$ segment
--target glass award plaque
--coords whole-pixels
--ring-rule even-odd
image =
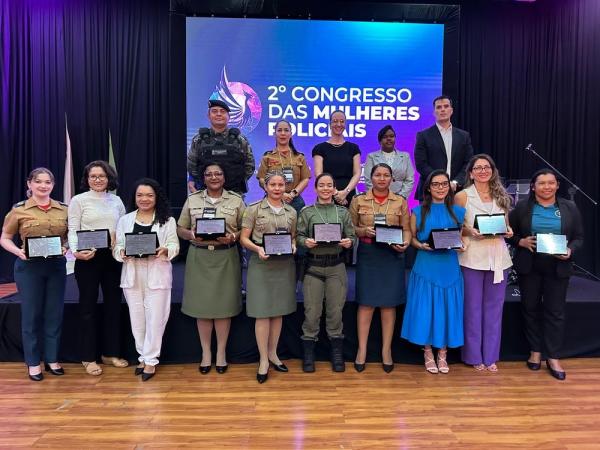
[[[340,223],[331,223],[327,224],[313,224],[313,232],[314,240],[318,243],[325,243],[329,244],[334,243],[339,243],[342,238],[342,227]]]
[[[263,236],[263,246],[266,255],[289,255],[293,254],[292,243],[292,238],[291,233],[265,233]]]
[[[142,258],[157,254],[157,232],[151,232],[149,233],[125,233],[125,256],[128,256]]]
[[[196,221],[195,236],[201,237],[202,239],[213,240],[219,237],[224,237],[226,234],[226,222],[224,218],[197,218]]]
[[[76,232],[78,240],[77,247],[77,251],[97,249],[108,248],[110,247],[110,234],[108,229],[99,229],[97,230],[81,230]]]
[[[428,242],[432,249],[437,250],[458,249],[462,248],[461,232],[460,228],[444,228],[440,229],[432,229],[430,235]]]
[[[491,215],[485,214],[475,215],[474,228],[478,229],[481,234],[489,236],[497,235],[506,234],[508,230],[507,228],[505,215],[502,213],[492,214]]]
[[[25,243],[25,253],[28,259],[58,257],[63,256],[62,249],[62,242],[60,236],[41,236],[37,237],[27,237]]]
[[[567,255],[567,240],[565,235],[551,234],[536,234],[536,253],[543,253],[553,255]]]
[[[375,242],[387,244],[391,245],[394,244],[402,245],[404,241],[403,238],[403,228],[399,226],[379,225],[375,225]]]

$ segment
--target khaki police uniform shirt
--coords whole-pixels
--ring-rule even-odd
[[[296,228],[297,214],[294,208],[289,205],[284,203],[282,208],[277,214],[269,205],[265,197],[263,200],[250,204],[245,211],[241,227],[252,230],[251,239],[255,244],[262,244],[264,233],[275,233],[279,228],[283,228],[294,237],[296,233]]]
[[[223,190],[222,197],[213,203],[208,199],[208,195],[206,190],[201,190],[190,195],[183,206],[178,222],[179,226],[188,229],[195,228],[196,218],[202,218],[204,209],[207,208],[216,208],[215,218],[224,218],[226,223],[226,232],[231,233],[238,234],[241,229],[242,218],[245,210],[245,205],[240,195],[231,191]],[[221,245],[220,241],[214,240],[202,240],[203,245]]]
[[[404,198],[390,191],[386,202],[382,204],[377,203],[374,198],[371,188],[367,193],[355,196],[350,205],[350,212],[357,236],[362,237],[366,237],[366,228],[374,226],[374,214],[386,214],[386,224],[393,226],[401,226],[405,232],[409,230],[409,215],[407,202]]]
[[[313,228],[314,224],[333,223],[340,223],[342,226],[342,237],[351,239],[353,244],[356,245],[356,237],[353,225],[347,208],[332,203],[328,204],[322,204],[316,203],[313,205],[304,207],[300,212],[298,219],[297,232],[297,243],[301,246],[305,247],[305,242],[307,238],[314,238]],[[335,255],[340,253],[345,249],[337,244],[319,244],[314,248],[308,249],[309,253],[316,255]]]
[[[18,233],[24,243],[27,237],[49,236],[56,235],[60,236],[64,246],[66,245],[67,237],[67,215],[68,209],[66,204],[53,200],[50,201],[51,207],[46,211],[40,209],[37,205],[32,198],[15,204],[11,210],[5,217],[3,227],[3,232],[13,235]]]
[[[306,161],[305,156],[301,153],[295,154],[291,150],[287,156],[282,155],[275,149],[265,153],[262,158],[260,164],[257,174],[257,179],[265,178],[268,171],[275,171],[273,170],[283,171],[283,168],[291,168],[293,173],[293,179],[292,183],[286,183],[286,192],[290,192],[297,187],[302,180],[310,178],[311,173]]]

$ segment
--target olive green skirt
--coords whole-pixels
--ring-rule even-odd
[[[240,313],[242,308],[241,285],[241,273],[238,249],[234,247],[228,249],[211,251],[207,249],[190,246],[186,262],[183,298],[181,311],[188,316],[204,319],[216,319],[232,317]]]
[[[259,258],[256,253],[252,253],[249,263],[247,278],[246,310],[249,317],[258,318],[264,318],[281,316],[289,314],[296,310],[296,270],[293,256],[273,256],[264,261]]]

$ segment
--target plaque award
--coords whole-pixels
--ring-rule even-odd
[[[403,237],[403,229],[401,226],[375,225],[375,242],[382,243],[390,245],[395,244],[399,245],[403,245],[404,242]]]
[[[565,235],[551,234],[536,234],[536,252],[554,255],[567,255],[567,240]]]
[[[58,257],[63,256],[62,249],[61,236],[40,236],[38,237],[27,237],[25,243],[25,252],[28,259]]]
[[[292,243],[292,238],[291,233],[265,233],[263,236],[263,245],[266,255],[289,255],[293,254]]]
[[[129,256],[143,258],[157,253],[157,232],[151,232],[149,233],[125,233],[125,256]]]
[[[458,249],[462,248],[461,232],[460,228],[444,228],[431,230],[430,236],[428,242],[431,248],[435,250],[439,250]]]
[[[196,221],[195,236],[201,237],[203,239],[209,240],[213,240],[219,237],[224,237],[226,234],[226,222],[224,218],[197,218]]]
[[[502,213],[497,214],[479,214],[475,216],[474,228],[478,229],[481,234],[486,236],[490,236],[506,234],[508,230],[507,228],[505,215]]]
[[[328,244],[339,243],[342,238],[342,227],[340,223],[329,223],[327,224],[313,224],[313,233],[314,239],[317,243],[322,244]]]
[[[96,230],[81,230],[76,232],[78,240],[77,251],[97,249],[108,248],[110,247],[110,235],[108,229],[100,229]]]

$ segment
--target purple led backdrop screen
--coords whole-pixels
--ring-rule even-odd
[[[433,124],[432,99],[441,93],[443,60],[443,24],[426,24],[258,19],[187,18],[186,32],[187,120],[187,146],[200,127],[209,126],[207,115],[207,99],[228,97],[233,106],[230,116],[230,126],[239,127],[250,142],[258,165],[264,152],[272,149],[275,144],[273,133],[274,123],[283,118],[292,123],[295,146],[304,153],[312,170],[312,148],[318,143],[328,139],[328,121],[331,110],[343,109],[347,116],[347,139],[359,145],[363,165],[369,152],[378,150],[377,131],[390,123],[397,133],[396,147],[412,155],[417,132]],[[247,203],[262,198],[263,192],[254,176],[250,181]],[[315,195],[311,183],[303,195],[308,205],[314,201]],[[357,188],[364,190],[362,182]]]

